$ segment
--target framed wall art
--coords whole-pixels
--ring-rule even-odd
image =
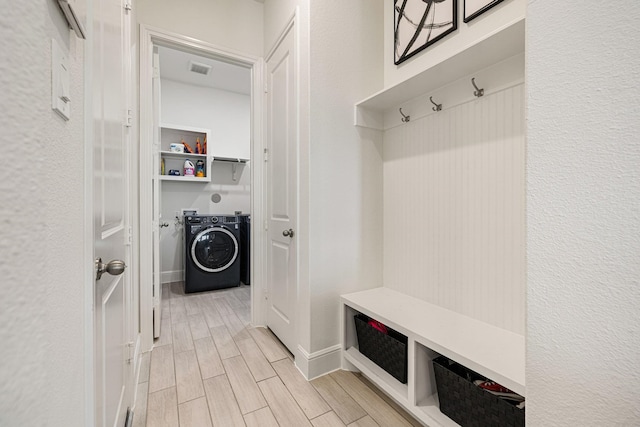
[[[504,0],[464,0],[464,6],[463,21],[467,23],[490,9],[503,1]]]
[[[394,0],[394,61],[396,65],[413,56],[457,29],[457,0]]]

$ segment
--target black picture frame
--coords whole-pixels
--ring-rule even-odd
[[[407,60],[448,35],[457,29],[458,0],[394,0],[394,63],[397,65]]]
[[[481,15],[489,10],[495,6],[503,2],[505,0],[464,0],[463,13],[463,21],[467,23]]]

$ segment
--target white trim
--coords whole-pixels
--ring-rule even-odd
[[[266,64],[261,57],[255,62],[252,70],[251,113],[251,125],[252,129],[251,144],[251,151],[252,159],[250,171],[251,175],[251,215],[250,240],[251,244],[250,251],[250,281],[252,290],[251,295],[251,316],[253,325],[266,325],[267,305],[263,297],[266,284],[263,280],[266,263],[266,237],[263,225],[265,217],[266,207],[263,152],[264,148],[265,121],[263,113],[265,106],[264,85]]]
[[[95,271],[94,260],[93,189],[93,116],[92,110],[93,100],[93,81],[92,77],[93,51],[93,0],[86,0],[86,34],[88,39],[84,44],[84,176],[83,236],[84,256],[82,261],[84,267],[83,271],[84,305],[84,395],[84,425],[90,426],[95,424],[95,364],[94,357],[95,349],[94,342],[95,338],[94,323],[94,277]]]
[[[131,364],[133,365],[134,379],[134,387],[136,390],[134,390],[134,395],[137,395],[137,385],[139,383],[139,379],[141,364],[141,359],[142,355],[141,348],[140,336],[138,335],[134,343],[134,351],[133,356],[131,360]],[[135,404],[136,400],[134,399],[131,401]]]
[[[302,241],[301,237],[304,233],[301,216],[301,154],[302,132],[301,114],[302,102],[301,81],[302,77],[301,56],[301,43],[300,6],[297,5],[290,19],[290,24],[294,37],[295,60],[296,126],[296,189],[296,226],[298,237],[296,244],[296,298],[295,329],[295,335],[299,350],[304,350],[300,345],[304,343],[311,346],[310,339],[311,334],[310,329],[311,316],[310,307],[310,295],[304,294],[309,300],[301,304],[301,265],[302,259],[301,255]],[[306,362],[306,378],[316,378],[316,365],[322,365],[322,360],[315,362],[316,358],[303,351],[304,358],[302,363]],[[282,34],[283,39],[289,30],[288,28]],[[309,341],[304,340],[303,336],[309,337]],[[303,332],[303,325],[308,328]]]
[[[143,351],[150,351],[153,344],[153,298],[152,290],[153,279],[152,234],[153,220],[152,193],[152,163],[153,133],[153,110],[148,107],[152,105],[152,87],[153,66],[152,62],[153,46],[150,35],[144,32],[144,26],[141,26],[140,35],[139,83],[140,135],[139,161],[140,165],[139,178],[139,193],[140,197],[139,222],[140,241],[139,250],[140,304],[140,329]]]
[[[138,386],[140,378],[142,362],[142,358],[140,334],[138,334],[135,341],[133,357],[131,361],[133,372],[133,385],[131,405],[130,409],[135,412],[137,405],[138,401]]]
[[[151,197],[152,191],[153,162],[152,87],[151,83],[153,74],[152,59],[154,45],[166,46],[178,49],[192,51],[227,62],[247,67],[252,69],[252,115],[251,119],[252,133],[252,158],[262,159],[262,148],[263,122],[262,118],[263,102],[262,84],[263,76],[263,63],[262,59],[218,46],[206,42],[153,27],[140,24],[140,47],[140,160],[139,182],[140,188],[140,242],[139,252],[140,266],[140,328],[142,336],[142,351],[150,351],[153,345],[153,336],[152,257],[152,223],[153,213]],[[254,324],[262,322],[264,300],[256,296],[262,294],[263,284],[260,274],[255,274],[257,268],[261,268],[263,253],[264,231],[259,227],[252,227],[252,259],[254,263],[251,269],[252,312]],[[260,225],[263,221],[264,204],[262,192],[262,168],[259,162],[253,162],[251,178],[252,198],[252,222]]]
[[[308,380],[312,380],[316,378],[337,370],[341,368],[342,356],[342,348],[340,343],[309,354],[302,346],[298,346],[295,359],[295,363],[298,368]]]
[[[196,53],[205,55],[226,62],[245,67],[250,68],[260,59],[252,55],[248,55],[243,53],[187,36],[167,31],[163,29],[144,24],[140,24],[141,30],[141,40],[146,39],[143,41],[177,49],[182,49],[189,48]]]
[[[268,53],[265,57],[265,62],[268,62],[289,32],[296,24],[298,15],[298,8],[297,6],[294,12],[289,19],[287,23],[271,48]],[[298,40],[297,33],[295,33],[296,41]],[[294,42],[295,47],[297,47]]]

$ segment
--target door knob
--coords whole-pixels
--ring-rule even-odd
[[[96,271],[96,280],[100,280],[103,273],[107,272],[112,275],[119,275],[123,273],[126,267],[124,261],[118,260],[113,260],[108,263],[103,263],[101,258],[97,258],[95,261]]]
[[[164,222],[160,224],[160,228],[167,227],[169,226],[168,222]]]
[[[287,237],[291,237],[291,239],[294,235],[294,231],[291,229],[287,230],[284,230],[283,232],[283,236]]]

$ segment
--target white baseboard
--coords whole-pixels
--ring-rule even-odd
[[[178,282],[184,280],[184,270],[175,270],[171,271],[165,271],[161,272],[161,283],[167,283]]]
[[[306,352],[306,350],[300,346],[298,346],[295,357],[295,363],[298,368],[303,374],[307,380],[311,380],[341,368],[342,357],[341,346],[339,344],[311,353]]]

